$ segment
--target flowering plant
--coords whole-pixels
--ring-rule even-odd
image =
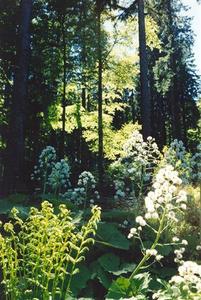
[[[63,159],[61,159],[61,161],[56,163],[52,166],[52,170],[48,178],[48,184],[50,188],[50,190],[53,190],[55,195],[60,194],[58,195],[62,195],[62,191],[63,193],[70,185],[69,177],[70,175],[70,168],[67,162]]]
[[[201,299],[201,265],[199,265],[195,262],[191,261],[184,261],[178,268],[178,275],[173,276],[169,282],[169,283],[161,281],[160,281],[163,286],[163,288],[158,291],[153,295],[153,299],[174,300],[197,300]]]
[[[160,253],[161,246],[165,246],[161,241],[162,235],[173,225],[178,222],[181,215],[186,208],[186,202],[187,200],[185,191],[181,190],[180,187],[183,181],[179,178],[178,173],[171,165],[168,165],[163,168],[159,169],[158,173],[154,176],[154,181],[152,190],[147,195],[145,199],[145,208],[144,216],[140,215],[136,217],[136,227],[131,228],[128,237],[130,239],[135,238],[139,240],[142,254],[143,254],[142,258],[132,271],[130,277],[128,278],[121,277],[114,281],[109,290],[108,296],[120,295],[114,299],[126,298],[135,299],[147,299],[146,295],[149,289],[148,286],[150,279],[146,278],[146,288],[141,291],[142,295],[135,288],[139,281],[138,276],[146,276],[147,273],[141,273],[152,264],[156,261],[160,261],[164,258]],[[175,249],[175,254],[177,255],[176,259],[181,261],[183,254],[185,245],[187,245],[187,241],[182,239],[181,243],[178,238],[174,237],[170,244],[173,245],[180,246],[180,249]],[[153,232],[154,238],[152,243],[148,248],[143,241],[142,236],[145,227]],[[122,288],[122,294],[119,292]],[[122,287],[124,282],[124,290]]]
[[[84,208],[86,208],[87,204],[93,205],[95,201],[99,199],[100,197],[98,191],[96,191],[96,181],[93,175],[93,174],[88,171],[85,171],[80,174],[78,179],[77,186],[72,190],[68,190],[63,196],[64,200],[66,198],[67,200],[69,197],[71,201],[77,205],[83,205]]]
[[[123,146],[123,153],[119,160],[113,163],[110,170],[114,177],[115,191],[115,200],[121,202],[125,202],[130,208],[137,205],[139,201],[142,197],[147,187],[150,183],[153,175],[154,170],[160,159],[160,153],[154,139],[152,137],[148,137],[146,142],[143,141],[143,137],[138,131],[134,131],[131,136]]]
[[[197,147],[197,151],[192,157],[191,162],[192,174],[192,178],[193,182],[199,182],[197,183],[201,182],[201,142]]]
[[[38,164],[38,165],[34,166],[34,171],[32,175],[31,173],[31,179],[37,181],[38,183],[42,183],[42,190],[43,194],[45,194],[47,190],[48,181],[48,177],[51,172],[52,168],[55,163],[56,159],[56,153],[55,149],[51,146],[48,146],[44,149],[43,149],[39,157]]]
[[[187,152],[185,147],[182,141],[175,139],[170,145],[169,147],[164,150],[164,158],[163,163],[165,164],[169,164],[174,165],[175,169],[179,172],[179,175],[183,182],[183,183],[187,184],[192,181],[191,180],[192,171],[191,164],[191,154]]]
[[[131,278],[136,274],[143,268],[152,256],[157,260],[161,260],[162,256],[158,252],[156,248],[160,245],[160,237],[173,223],[178,222],[178,219],[181,212],[186,209],[186,202],[187,200],[185,191],[178,189],[182,182],[178,176],[178,172],[174,170],[174,169],[171,165],[167,165],[167,166],[159,170],[155,177],[155,180],[153,184],[153,190],[149,192],[145,200],[145,217],[137,216],[136,219],[137,228],[131,228],[128,238],[135,237],[140,240],[141,244],[141,250],[143,254],[143,258],[133,272]],[[153,231],[155,235],[155,239],[150,248],[151,249],[146,249],[141,238],[141,234],[142,230],[146,226]],[[153,228],[151,221],[155,220],[154,224],[157,224]]]

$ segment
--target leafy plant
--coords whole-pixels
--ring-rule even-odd
[[[133,277],[131,281],[129,278],[121,277],[120,277],[115,281],[113,282],[109,289],[106,299],[121,299],[126,298],[140,300],[148,300],[149,284],[151,280],[150,275],[147,273],[141,273],[143,274],[138,274]]]
[[[65,299],[72,294],[71,289],[71,284],[73,276],[79,272],[79,263],[84,260],[85,254],[89,249],[89,245],[94,242],[94,236],[97,228],[97,224],[100,219],[100,208],[95,205],[92,209],[92,215],[87,223],[78,228],[71,215],[69,210],[63,204],[59,206],[59,213],[56,215],[52,206],[49,202],[44,201],[40,210],[35,208],[31,208],[27,219],[24,221],[18,217],[18,210],[13,207],[12,212],[13,220],[3,225],[4,236],[0,234],[0,263],[2,270],[3,278],[2,282],[7,300],[37,299],[44,300],[51,299]]]

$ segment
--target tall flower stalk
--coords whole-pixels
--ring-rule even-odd
[[[162,255],[158,254],[157,247],[160,243],[161,236],[165,230],[175,222],[177,222],[178,212],[186,209],[186,193],[178,188],[182,182],[177,173],[171,165],[168,165],[163,168],[156,174],[155,181],[153,185],[153,190],[149,192],[145,200],[145,217],[140,216],[136,217],[137,228],[131,228],[128,238],[134,237],[140,240],[142,248],[143,257],[135,268],[130,276],[130,281],[141,269],[146,268],[146,265],[152,256],[158,261],[162,259]],[[155,238],[150,248],[146,249],[141,238],[141,233],[144,226],[149,228],[155,233]],[[154,220],[158,223],[157,228],[152,226],[152,221]]]

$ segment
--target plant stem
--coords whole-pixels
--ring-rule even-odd
[[[158,230],[155,240],[152,245],[151,248],[151,250],[155,249],[157,245],[160,238],[161,234],[163,230],[164,222],[165,221],[166,209],[164,209],[161,220],[160,221],[159,229]],[[145,254],[137,266],[132,273],[129,278],[129,280],[132,280],[134,276],[135,276],[145,263],[150,257],[150,254]]]

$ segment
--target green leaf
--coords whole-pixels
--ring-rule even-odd
[[[73,293],[74,296],[78,295],[78,294],[82,289],[86,287],[87,281],[90,279],[91,275],[90,270],[84,265],[79,265],[79,272],[74,275],[71,282],[71,289]]]
[[[94,262],[90,265],[91,273],[91,279],[97,278],[102,285],[107,289],[108,289],[111,284],[111,278],[108,273],[104,271],[104,270],[98,262]]]
[[[142,273],[134,276],[131,282],[132,290],[134,291],[135,295],[142,294],[146,294],[148,292],[149,286],[151,279],[149,273]]]
[[[96,242],[100,243],[106,246],[120,249],[127,250],[129,249],[129,246],[130,244],[128,240],[117,228],[114,224],[104,223],[99,223],[98,226],[96,237]]]
[[[102,256],[98,259],[98,261],[103,268],[107,271],[112,273],[118,270],[119,270],[120,262],[120,258],[114,254],[110,253],[106,254]]]
[[[106,297],[106,299],[116,299],[127,298],[133,295],[130,294],[130,282],[128,278],[120,277],[115,281],[113,281],[113,282],[109,289],[108,293]]]
[[[117,276],[124,274],[131,273],[134,269],[136,266],[136,264],[134,263],[122,263],[119,268],[119,270],[115,271],[114,271],[111,273]]]
[[[172,251],[172,247],[169,245],[161,245],[163,246],[159,246],[159,251],[161,255],[165,256],[169,255]]]

